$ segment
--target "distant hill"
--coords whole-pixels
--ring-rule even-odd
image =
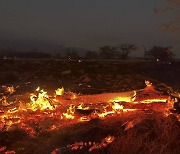
[[[24,51],[25,52],[33,49],[37,49],[38,51],[47,52],[55,52],[60,51],[64,49],[64,46],[63,45],[59,45],[52,43],[44,41],[34,40],[23,40],[7,39],[0,39],[0,49],[12,49],[20,51]]]
[[[14,51],[12,50],[16,51],[27,52],[32,50],[36,50],[40,52],[49,53],[53,54],[56,53],[61,53],[59,54],[64,55],[66,50],[67,50],[68,46],[58,44],[51,42],[38,40],[34,40],[22,39],[24,40],[18,39],[20,40],[14,39],[0,39],[0,50],[4,49],[8,49]],[[76,47],[71,47],[69,48],[74,48],[75,52],[76,50],[80,56],[84,56],[88,49],[84,49]]]

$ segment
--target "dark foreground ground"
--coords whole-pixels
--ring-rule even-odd
[[[25,87],[31,87],[36,88],[38,85],[52,89],[63,86],[68,90],[87,94],[88,93],[98,93],[107,92],[124,91],[143,88],[145,80],[150,80],[154,84],[164,83],[172,87],[176,90],[180,90],[180,62],[168,63],[159,63],[135,61],[83,61],[43,60],[8,60],[2,61],[1,59],[0,64],[0,84],[15,84],[20,86],[29,85]],[[28,85],[29,81],[32,83]]]
[[[180,122],[172,115],[166,116],[162,113],[152,110],[147,111],[131,113],[106,118],[102,120],[99,119],[95,119],[88,122],[69,125],[61,127],[59,130],[45,133],[41,133],[33,138],[28,136],[24,131],[16,130],[6,132],[0,131],[0,146],[6,146],[9,150],[13,150],[18,153],[37,154],[51,153],[53,150],[58,149],[59,153],[88,153],[90,145],[87,145],[74,151],[70,150],[67,146],[82,141],[87,143],[92,142],[100,143],[102,139],[109,135],[114,136],[115,140],[105,148],[100,148],[96,150],[92,151],[92,153],[167,153],[180,153]],[[172,87],[176,91],[180,91],[180,63],[167,64],[146,62],[133,62],[103,61],[79,61],[31,60],[7,60],[5,61],[0,61],[0,85],[10,85],[19,86],[16,94],[20,93],[21,94],[32,91],[39,86],[41,87],[50,93],[59,87],[64,87],[66,91],[70,91],[83,94],[91,94],[107,92],[118,92],[144,88],[144,80],[150,80],[154,85],[165,84]],[[127,122],[133,125],[132,128],[126,130],[126,124]]]

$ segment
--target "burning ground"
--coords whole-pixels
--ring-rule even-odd
[[[153,79],[155,86],[147,79],[144,84],[143,75],[141,75],[142,85],[135,83],[139,86],[132,88],[131,80],[127,78],[129,85],[119,80],[122,84],[120,89],[118,86],[110,91],[109,88],[103,89],[102,83],[107,82],[106,84],[113,87],[113,77],[108,74],[104,74],[104,81],[96,87],[94,86],[97,81],[93,77],[86,73],[82,73],[78,80],[78,74],[72,73],[73,70],[61,70],[61,76],[59,77],[62,81],[61,86],[67,87],[71,83],[76,86],[68,88],[49,86],[51,84],[46,78],[46,87],[40,82],[35,84],[41,87],[32,88],[34,84],[32,78],[40,77],[41,78],[48,77],[43,75],[42,70],[37,74],[24,76],[27,81],[23,80],[23,85],[20,81],[10,85],[8,84],[2,85],[1,92],[0,125],[0,151],[6,153],[89,153],[153,153],[179,153],[180,131],[179,114],[174,112],[173,105],[177,100],[171,97],[168,91],[173,89],[167,86],[165,91],[157,85],[158,79]],[[102,92],[99,92],[99,87],[102,87]],[[87,63],[85,71],[89,69]],[[134,78],[138,75],[134,73]],[[80,65],[78,61],[76,65]],[[26,77],[31,76],[30,78]]]

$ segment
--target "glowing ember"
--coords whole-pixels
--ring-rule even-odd
[[[115,140],[114,136],[109,136],[111,135],[108,136],[101,141],[101,143],[97,144],[99,143],[97,143],[90,148],[89,151],[90,152],[96,149],[101,149],[99,148],[105,147],[111,143]]]
[[[37,126],[41,132],[47,132],[55,130],[58,130],[61,126],[66,125],[89,121],[94,118],[98,118],[103,119],[107,117],[119,116],[120,114],[130,112],[135,112],[142,106],[143,110],[147,109],[151,109],[151,105],[147,105],[144,103],[151,103],[164,102],[160,104],[168,104],[168,105],[161,109],[164,113],[170,115],[167,111],[177,99],[171,99],[171,105],[169,105],[168,97],[164,95],[160,92],[155,90],[150,82],[146,81],[147,87],[141,90],[124,93],[106,93],[91,95],[77,95],[71,92],[64,94],[64,88],[57,88],[55,96],[51,96],[45,91],[39,87],[36,89],[34,93],[30,94],[30,102],[22,101],[21,100],[9,102],[6,96],[2,96],[0,100],[3,107],[0,111],[0,131],[7,131],[14,128],[18,128],[24,131],[32,137],[39,133],[33,124]],[[47,120],[51,121],[47,127],[43,126],[43,123]],[[57,94],[61,99],[59,100],[55,99]],[[129,124],[128,129],[132,126],[130,122]],[[99,143],[98,146],[102,146]],[[96,148],[95,146],[91,149]],[[138,102],[138,104],[134,103]]]
[[[145,80],[145,83],[147,87],[151,87],[152,85],[152,84],[149,80]]]
[[[116,112],[114,111],[106,111],[106,110],[102,113],[100,113],[98,114],[99,118],[104,118],[108,115],[114,114]]]
[[[10,104],[7,102],[7,97],[5,96],[4,95],[1,99],[0,97],[0,101],[3,106],[6,106]]]
[[[84,107],[84,104],[83,103],[79,105],[78,104],[77,109],[89,110],[88,109],[90,108],[88,107]]]
[[[162,102],[167,102],[169,98],[167,95],[164,95],[160,92],[156,90],[155,89],[151,82],[149,81],[145,81],[146,87],[144,89],[137,91],[136,92],[133,97],[133,99],[132,97],[133,102],[143,103],[147,103]]]
[[[12,86],[8,87],[3,85],[2,88],[6,90],[5,91],[11,94],[13,94],[15,92],[15,88]]]
[[[0,152],[2,152],[6,150],[6,147],[4,146],[2,147],[0,147]]]
[[[108,136],[103,139],[102,140],[100,143],[92,142],[91,141],[87,142],[79,141],[81,142],[75,142],[75,143],[71,145],[67,145],[67,148],[73,151],[82,150],[85,148],[87,148],[89,152],[91,152],[97,149],[104,148],[115,140],[115,137],[113,136],[108,135]],[[53,154],[60,153],[60,149],[56,148],[58,149],[56,149],[50,153]]]
[[[162,102],[166,103],[167,101],[167,99],[161,98],[157,99],[150,99],[144,100],[140,103],[149,103],[160,102],[164,103]]]
[[[119,97],[121,96],[115,98],[115,99],[108,101],[111,102],[131,102],[132,100],[131,96]]]
[[[9,151],[6,151],[5,154],[15,154],[17,153],[13,150]]]
[[[92,120],[91,119],[91,117],[87,116],[82,116],[80,119],[80,121],[85,122]]]
[[[142,121],[140,119],[136,119],[136,120],[126,122],[125,125],[125,131],[129,129],[134,127],[136,125]]]

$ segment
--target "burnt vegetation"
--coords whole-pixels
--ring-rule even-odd
[[[51,122],[47,120],[40,123],[41,127],[35,123],[29,124],[39,133],[34,137],[30,137],[25,131],[16,129],[11,131],[1,131],[0,145],[7,148],[7,150],[13,150],[19,153],[51,153],[52,151],[58,153],[89,153],[94,143],[98,148],[90,152],[93,153],[164,153],[172,153],[176,154],[180,151],[179,146],[180,142],[179,121],[175,116],[171,115],[165,117],[161,113],[149,110],[149,111],[141,113],[141,112],[135,114],[129,113],[126,115],[119,115],[114,117],[110,117],[103,120],[99,119],[94,119],[84,123],[74,124],[62,127],[57,130],[50,132],[42,132],[43,129],[49,126]],[[32,60],[2,59],[1,61],[0,70],[1,85],[9,85],[20,86],[21,88],[17,89],[17,94],[21,94],[27,91],[32,91],[38,85],[51,91],[61,86],[70,91],[83,94],[93,94],[107,92],[114,92],[127,91],[136,89],[140,89],[144,87],[144,80],[150,80],[156,85],[163,83],[163,84],[170,85],[174,89],[179,90],[180,84],[179,76],[180,72],[180,63],[178,62],[169,63],[169,59],[165,62],[163,58],[162,64],[156,61],[158,55],[155,55],[151,61],[107,61],[102,60],[94,61],[78,60],[80,59],[72,60],[67,59],[59,60]],[[103,139],[109,135],[112,136],[116,139],[105,147],[101,143]],[[166,48],[153,47],[150,52],[157,50],[160,52],[167,52]],[[89,52],[90,55],[97,56],[94,52]],[[74,148],[75,150],[70,150]]]
[[[57,46],[51,45],[39,48],[42,45],[32,46],[21,50],[14,48],[4,48],[0,49],[0,153],[9,154],[82,154],[90,153],[99,154],[142,154],[146,153],[180,154],[180,61],[176,57],[171,46],[153,46],[148,49],[127,42],[114,45],[107,45],[101,46],[96,50],[89,50],[72,47]],[[179,0],[165,0],[167,6],[154,8],[155,14],[170,12],[174,19],[161,25],[161,30],[175,33],[179,31],[179,15],[176,15],[176,10],[180,2]],[[144,51],[144,57],[138,58],[131,55],[139,50]],[[30,12],[28,8],[28,20],[31,21]],[[83,22],[74,18],[73,21],[80,21],[83,28]],[[59,26],[52,26],[58,27],[57,32],[61,35]],[[48,24],[43,26],[44,32],[47,28]],[[68,10],[68,22],[69,20],[70,11]],[[104,29],[108,29],[109,25],[106,25]],[[58,13],[52,18],[56,19]],[[79,26],[74,26],[75,31]],[[38,21],[37,29],[40,26]],[[104,18],[108,20],[108,16]],[[68,33],[74,32],[70,30]],[[51,54],[51,50],[54,47]]]
[[[169,47],[154,46],[148,50],[144,47],[144,59],[133,59],[129,56],[132,52],[136,52],[139,48],[132,44],[126,43],[115,46],[106,46],[100,47],[98,51],[87,51],[84,56],[80,55],[77,49],[73,48],[68,48],[63,52],[53,54],[40,52],[36,49],[32,49],[28,52],[22,52],[11,49],[1,50],[0,55],[0,112],[1,116],[0,127],[0,152],[13,153],[50,153],[54,154],[63,153],[123,153],[179,153],[180,135],[180,124],[178,120],[178,113],[171,108],[166,109],[167,106],[163,104],[148,105],[144,107],[138,104],[133,106],[134,110],[137,106],[138,111],[125,113],[122,108],[120,111],[113,111],[113,115],[103,118],[91,117],[89,120],[89,115],[97,113],[101,116],[104,116],[99,112],[104,108],[103,104],[108,102],[100,102],[100,108],[95,108],[84,110],[72,104],[61,104],[61,108],[57,109],[61,116],[48,117],[51,112],[56,108],[52,102],[51,97],[47,98],[46,92],[40,90],[40,94],[46,94],[42,98],[51,107],[52,111],[45,112],[38,110],[29,111],[20,113],[19,116],[23,115],[31,118],[20,125],[16,125],[16,119],[7,117],[3,118],[3,113],[10,107],[15,107],[6,112],[11,114],[18,104],[29,101],[27,96],[35,89],[39,86],[46,90],[53,96],[53,90],[63,86],[68,91],[64,97],[66,101],[72,101],[68,97],[73,95],[74,92],[80,95],[85,95],[84,98],[89,94],[92,96],[96,94],[132,91],[144,88],[144,81],[148,80],[152,82],[156,88],[170,97],[172,90],[179,92],[180,82],[179,78],[180,70],[180,62],[174,58],[173,48]],[[65,118],[65,115],[74,118],[74,116],[81,117],[82,123]],[[137,101],[147,94],[146,90],[144,94],[136,95]],[[5,92],[3,88],[9,87],[13,94]],[[35,102],[38,98],[37,90],[33,96]],[[132,105],[122,102],[123,105],[128,107]],[[15,121],[13,126],[10,122],[12,119]],[[7,106],[8,102],[14,102],[11,104]],[[23,102],[18,102],[20,97]],[[179,109],[178,103],[175,108]],[[66,107],[70,105],[66,112]],[[88,102],[92,106],[92,102]]]

